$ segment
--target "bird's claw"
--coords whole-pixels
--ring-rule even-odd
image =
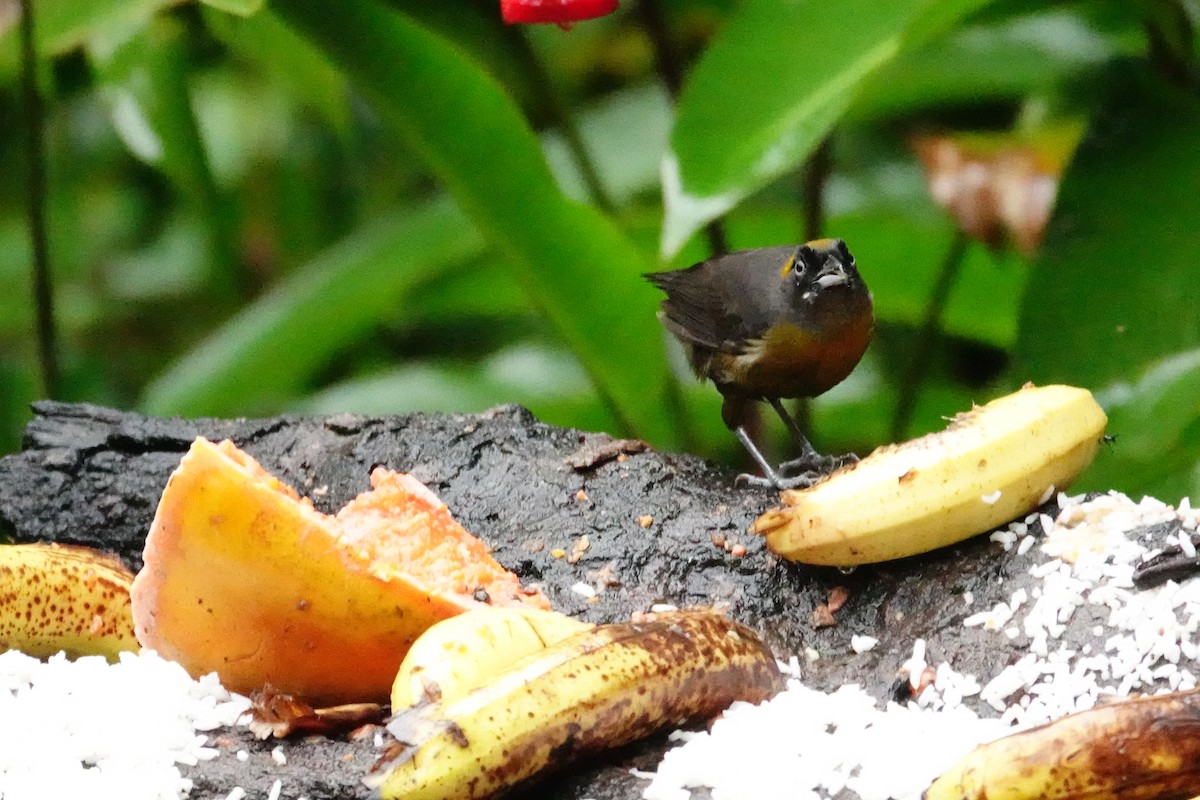
[[[783,462],[779,466],[779,470],[785,474],[797,471],[801,474],[815,474],[823,477],[841,468],[858,462],[859,458],[855,453],[849,453],[838,455],[824,455],[816,453],[810,453],[795,459]]]
[[[823,480],[836,470],[846,465],[855,463],[859,460],[858,456],[852,453],[841,455],[823,455],[815,453],[809,453],[802,457],[781,463],[778,470],[773,470],[764,464],[767,471],[765,476],[744,473],[737,476],[735,482],[740,485],[745,485],[774,488],[778,490],[793,489],[806,489]]]
[[[805,489],[818,482],[825,477],[822,473],[806,472],[786,477],[782,477],[778,474],[768,477],[745,473],[737,475],[734,482],[739,485],[747,485],[768,488],[774,488],[778,490],[793,489]]]

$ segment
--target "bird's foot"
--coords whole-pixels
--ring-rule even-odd
[[[826,474],[817,472],[806,472],[785,477],[773,472],[768,476],[762,476],[746,473],[739,474],[734,481],[739,485],[747,485],[768,488],[774,488],[778,490],[807,488],[823,479]]]
[[[814,452],[810,452],[798,458],[783,462],[779,466],[779,471],[786,475],[794,474],[799,475],[816,475],[819,479],[841,468],[858,462],[859,458],[855,453],[849,453],[838,455],[825,455]]]

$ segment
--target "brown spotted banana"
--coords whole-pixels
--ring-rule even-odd
[[[754,633],[712,610],[663,613],[648,621],[602,625],[577,633],[507,667],[487,684],[449,702],[427,700],[397,713],[387,727],[399,742],[390,760],[380,763],[370,784],[380,789],[383,798],[411,800],[470,800],[488,797],[549,770],[560,769],[577,757],[623,745],[667,726],[711,718],[737,700],[761,702],[782,689],[784,680],[769,649]]]
[[[41,659],[64,650],[68,656],[100,655],[114,662],[122,651],[137,651],[138,645],[134,632],[129,593],[134,574],[114,557],[89,548],[49,543],[0,545],[0,650],[18,650]]]
[[[926,800],[1184,800],[1200,793],[1200,689],[1185,692],[1117,701],[1067,716],[1046,725],[1007,736],[976,748],[931,784],[922,797]]]

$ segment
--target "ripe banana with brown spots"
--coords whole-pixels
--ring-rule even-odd
[[[1117,701],[1067,716],[1046,725],[1018,733],[979,746],[931,784],[923,795],[924,800],[1177,800],[1194,797],[1200,793],[1200,689],[1186,692]]]
[[[539,651],[493,676],[490,682],[450,702],[426,700],[397,713],[387,727],[400,743],[379,765],[369,784],[381,789],[383,798],[410,800],[471,800],[490,796],[548,770],[561,768],[577,757],[619,746],[669,725],[714,717],[736,700],[762,702],[783,688],[784,680],[768,647],[752,632],[714,611],[667,612],[647,621],[594,626]]]
[[[89,548],[49,543],[0,545],[0,650],[17,650],[42,659],[64,650],[68,656],[100,655],[114,662],[122,651],[137,651],[138,645],[134,632],[129,591],[135,575],[116,558]]]
[[[901,558],[956,543],[1006,523],[1034,509],[1052,490],[1065,488],[1091,463],[1103,438],[1107,418],[1088,390],[1071,386],[1054,385],[1041,387],[1030,386],[954,417],[946,429],[904,443],[880,447],[866,457],[806,489],[783,491],[784,506],[764,513],[750,530],[766,536],[768,548],[787,559],[811,564],[849,566]]]

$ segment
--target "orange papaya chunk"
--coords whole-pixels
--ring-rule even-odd
[[[227,688],[245,694],[269,684],[319,706],[387,698],[399,666],[413,641],[437,621],[486,604],[550,607],[542,593],[526,589],[491,556],[485,544],[465,531],[433,492],[409,475],[377,467],[370,476],[373,489],[352,500],[335,516],[324,515],[231,442],[197,439],[167,483],[146,541],[144,563],[132,586],[132,611],[138,642],[181,664],[194,676],[216,671]]]

